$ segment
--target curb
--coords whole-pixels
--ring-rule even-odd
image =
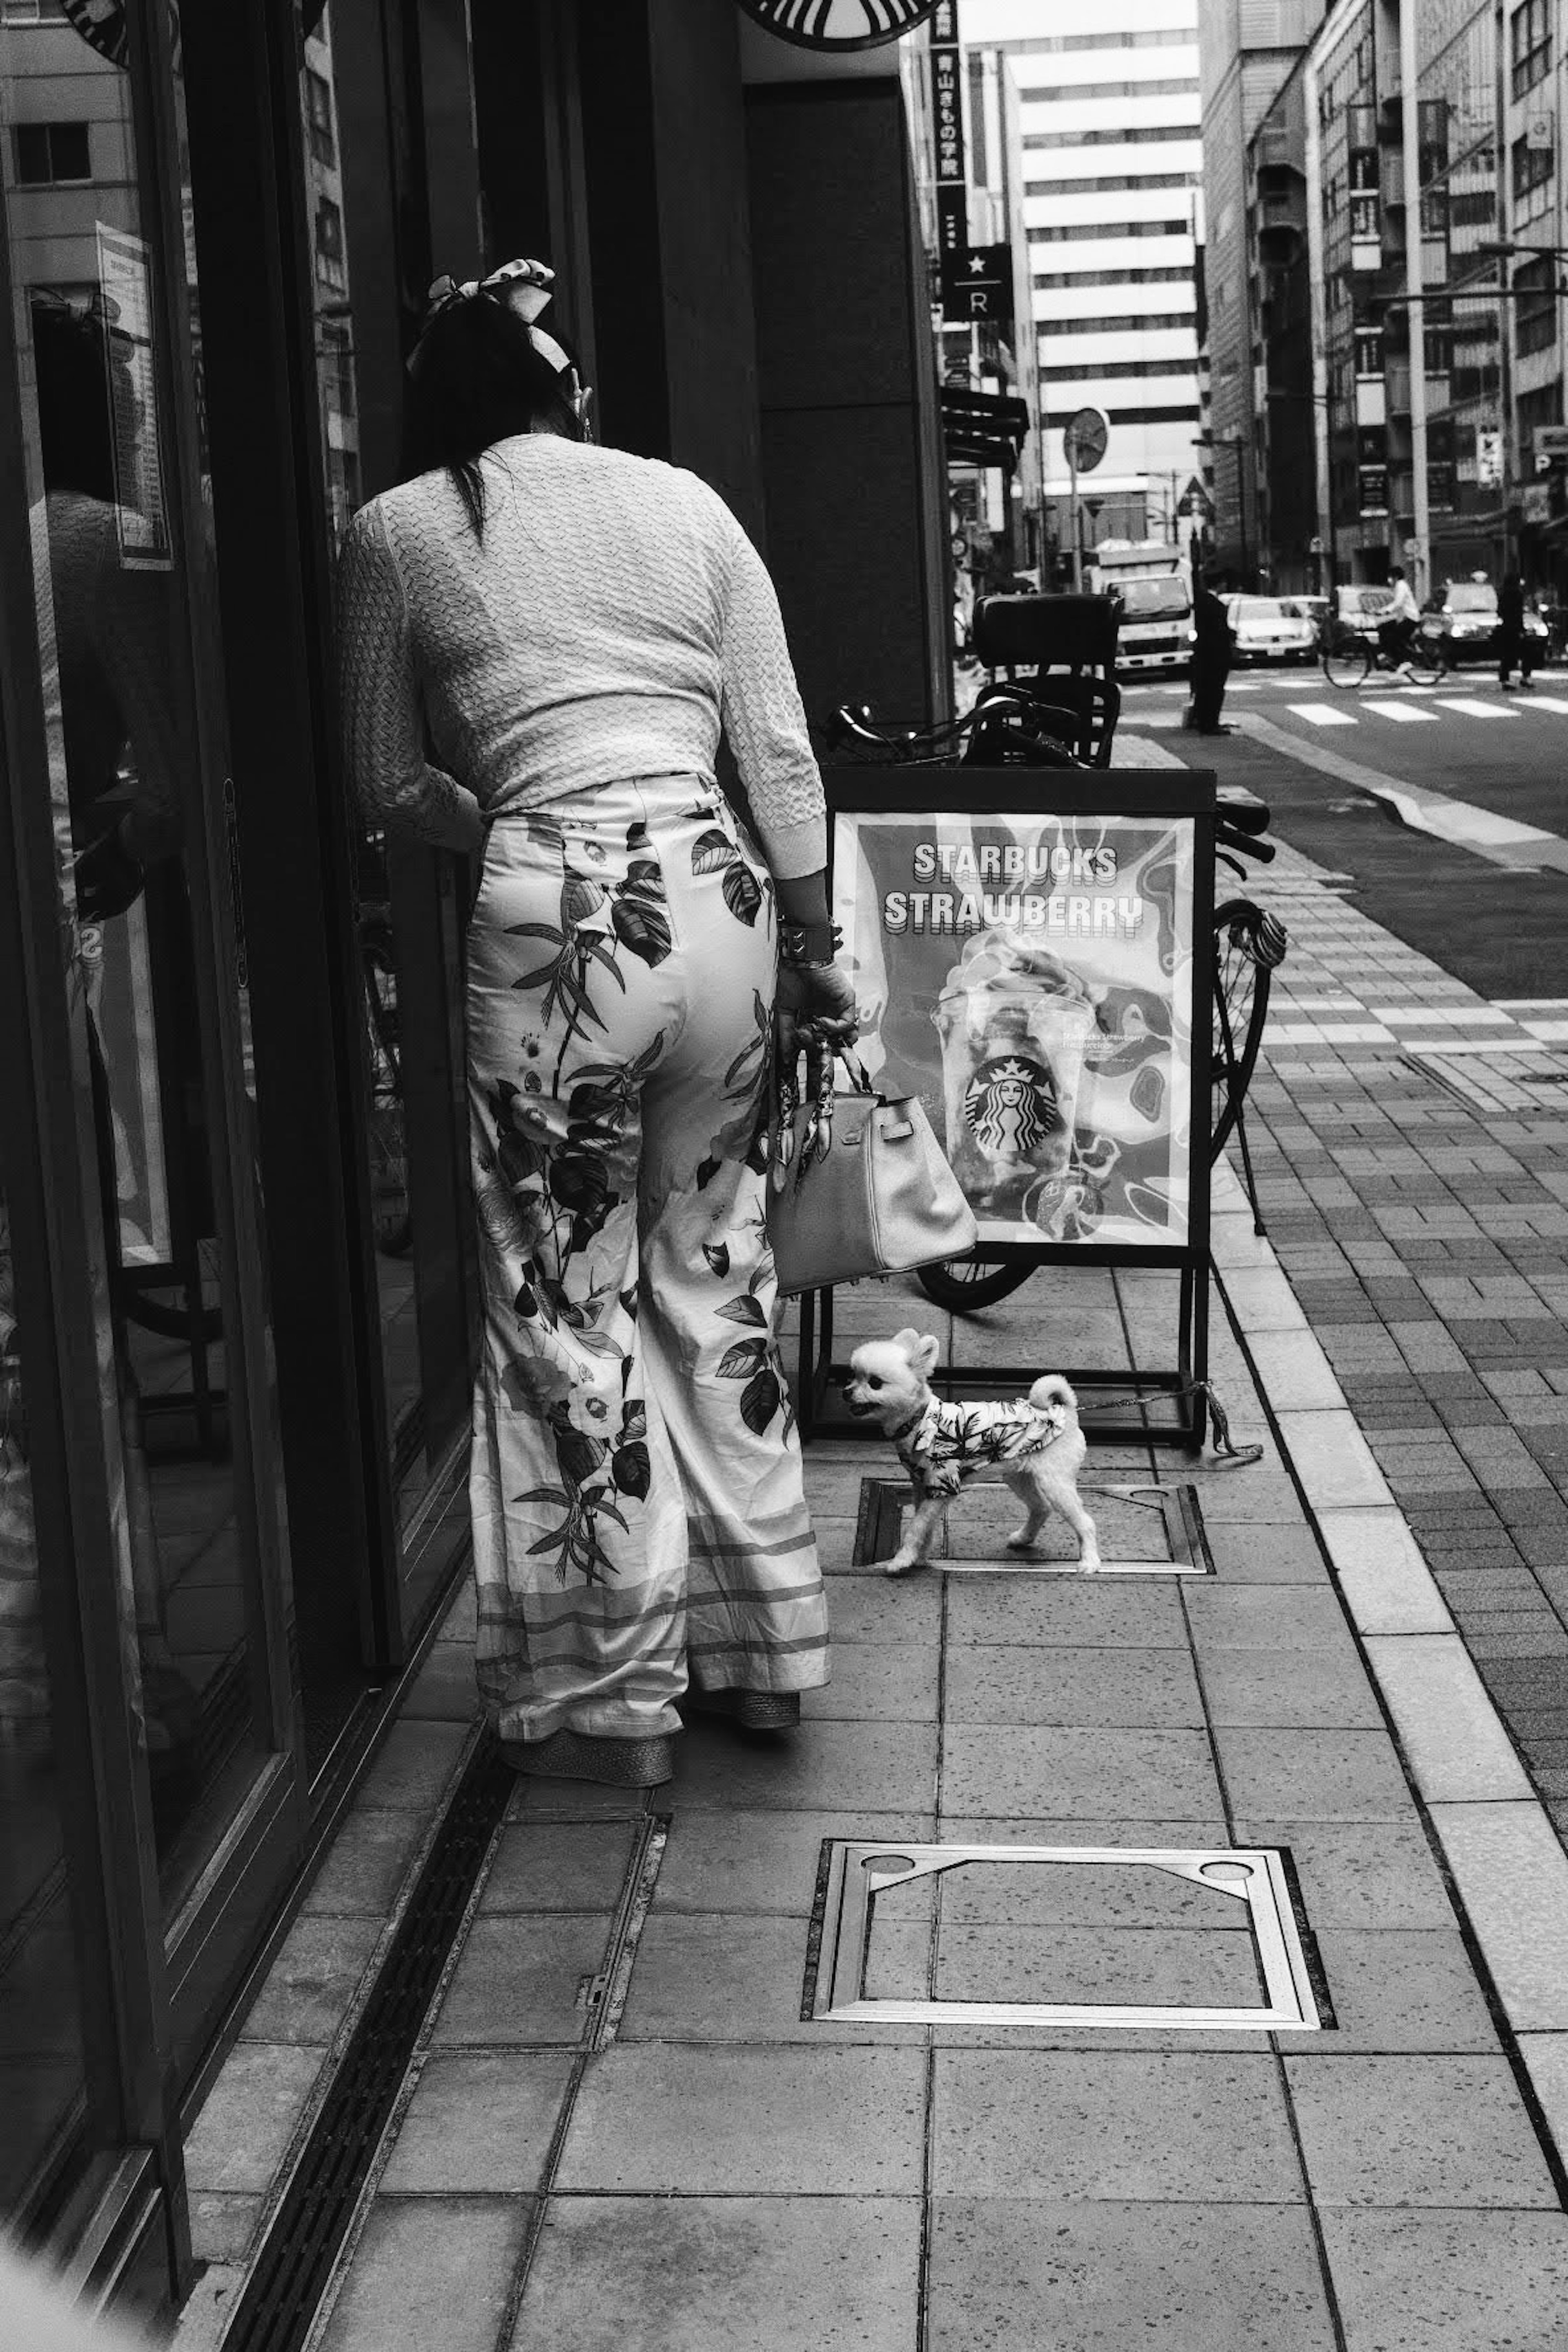
[[[1563,2166],[1568,2160],[1568,1859],[1406,1523],[1268,1240],[1254,1234],[1251,1211],[1236,1173],[1224,1160],[1214,1170],[1213,1264],[1221,1293],[1356,1633],[1456,1895],[1520,2053],[1540,2116]]]

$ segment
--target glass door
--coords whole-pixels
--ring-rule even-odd
[[[284,1528],[277,1487],[245,995],[212,583],[214,541],[201,431],[201,300],[177,201],[183,121],[170,11],[63,12],[42,1],[0,13],[0,129],[11,316],[20,387],[36,643],[30,649],[47,731],[47,762],[22,783],[56,841],[63,975],[87,1097],[79,1126],[84,1181],[108,1276],[98,1347],[130,1559],[140,1701],[161,1895],[175,1987],[177,2031],[195,2037],[279,1881],[299,1822]]]
[[[374,1244],[380,1362],[400,1555],[402,1629],[412,1633],[462,1538],[474,1284],[462,1069],[460,932],[468,895],[464,863],[367,827],[356,812],[355,929],[361,983],[362,1145]],[[322,476],[332,555],[359,504],[398,478],[404,357],[420,320],[431,272],[425,228],[429,93],[411,23],[395,39],[365,12],[305,0],[299,98]]]

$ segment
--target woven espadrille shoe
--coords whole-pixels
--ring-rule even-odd
[[[689,1687],[679,1703],[686,1711],[725,1717],[752,1731],[783,1731],[797,1727],[801,1719],[799,1694],[755,1692],[731,1688],[706,1691]]]
[[[502,1759],[517,1771],[531,1777],[587,1780],[604,1785],[634,1788],[655,1786],[672,1779],[675,1768],[674,1738],[665,1734],[637,1738],[592,1737],[563,1728],[537,1742],[503,1740],[500,1743]]]

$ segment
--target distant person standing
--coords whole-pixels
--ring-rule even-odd
[[[1511,688],[1513,669],[1520,668],[1520,687],[1532,691],[1524,629],[1524,594],[1520,575],[1516,570],[1507,572],[1499,593],[1499,684],[1504,689]]]
[[[1231,731],[1221,724],[1220,715],[1236,643],[1228,614],[1219,592],[1230,586],[1230,574],[1224,572],[1205,574],[1195,592],[1194,616],[1194,639],[1191,665],[1192,688],[1190,719],[1191,731],[1212,736]]]

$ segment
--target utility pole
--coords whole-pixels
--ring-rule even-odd
[[[1079,479],[1076,457],[1076,440],[1069,431],[1067,449],[1070,487],[1069,517],[1072,559],[1072,586],[1075,593],[1082,592],[1082,575],[1081,520],[1078,483]]]
[[[1430,588],[1430,526],[1427,471],[1427,426],[1426,396],[1424,270],[1421,241],[1418,89],[1415,30],[1416,0],[1401,0],[1399,33],[1401,84],[1402,166],[1405,222],[1405,279],[1408,327],[1410,419],[1413,476],[1414,593],[1418,604],[1424,603]],[[1500,149],[1499,179],[1502,178],[1503,158]],[[1505,473],[1508,435],[1504,431]]]

